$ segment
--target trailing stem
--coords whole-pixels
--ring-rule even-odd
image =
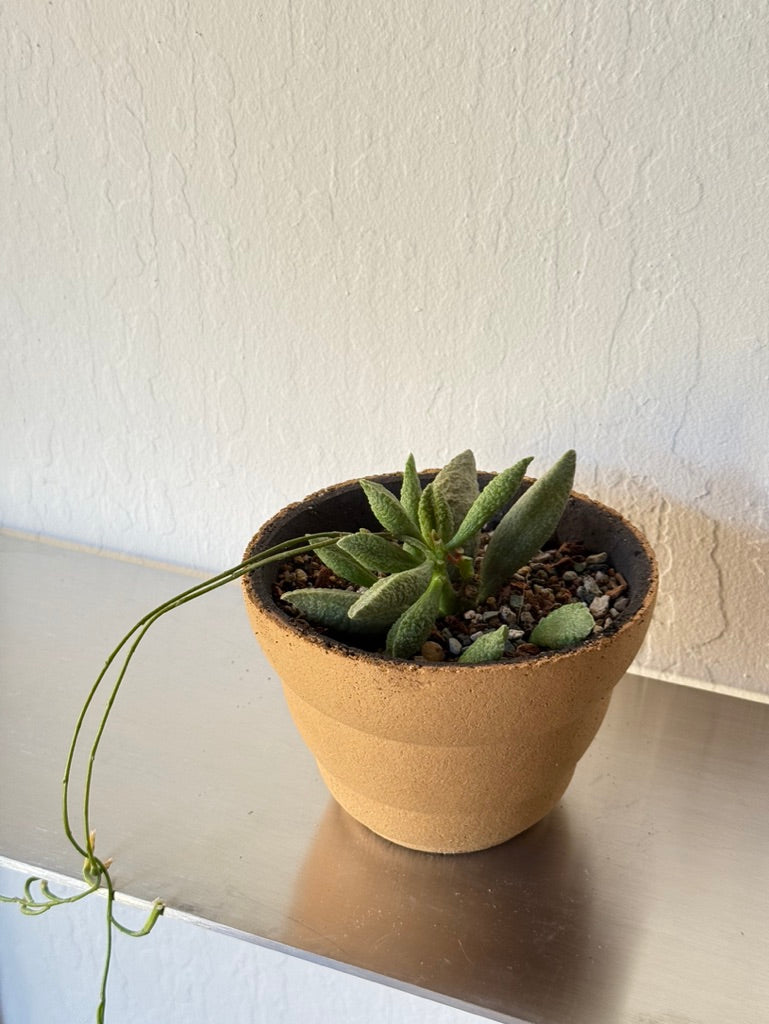
[[[0,902],[15,904],[26,916],[38,916],[57,906],[76,903],[104,887],[106,895],[106,942],[96,1019],[98,1024],[104,1024],[106,1008],[106,997],[115,930],[130,937],[140,937],[149,933],[163,912],[165,904],[159,899],[155,900],[142,927],[134,930],[128,928],[115,917],[116,892],[110,871],[111,859],[102,860],[95,854],[95,832],[91,824],[91,798],[97,753],[116,700],[134,655],[146,633],[164,615],[263,566],[304,553],[320,550],[333,544],[345,534],[337,531],[305,535],[276,545],[213,577],[194,586],[160,605],[137,622],[110,654],[88,693],[76,721],[66,760],[62,784],[62,817],[64,832],[69,843],[84,859],[82,872],[87,888],[72,896],[62,896],[53,891],[45,879],[34,876],[25,881],[22,897],[0,896]],[[86,717],[112,668],[117,672],[105,703],[89,749],[81,806],[83,835],[82,841],[75,834],[70,813],[72,771],[83,737]]]

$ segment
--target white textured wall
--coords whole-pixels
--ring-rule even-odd
[[[5,525],[214,569],[236,562],[251,532],[278,507],[331,480],[399,467],[411,448],[421,465],[433,465],[470,444],[485,468],[501,468],[523,454],[537,453],[539,469],[569,445],[580,452],[579,487],[618,506],[649,530],[665,570],[659,614],[640,664],[649,671],[769,692],[766,633],[769,320],[767,277],[769,206],[767,3],[759,0],[616,0],[313,2],[7,0],[0,8],[3,86],[0,102],[2,328],[7,368],[2,377],[2,519]]]

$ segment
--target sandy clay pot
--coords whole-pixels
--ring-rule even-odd
[[[451,854],[485,849],[512,838],[544,817],[564,795],[577,763],[593,739],[607,711],[611,693],[639,649],[650,621],[658,585],[655,558],[643,536],[616,512],[581,495],[572,494],[557,531],[558,541],[579,540],[591,551],[605,552],[629,584],[629,601],[619,629],[610,636],[592,638],[574,650],[540,655],[530,660],[487,665],[421,664],[367,652],[315,632],[283,612],[270,594],[276,568],[268,566],[243,579],[248,615],[263,651],[279,675],[294,722],[313,755],[329,791],[347,812],[374,832],[407,848]],[[281,511],[258,532],[247,549],[246,556],[290,538],[324,530],[378,529],[357,482],[351,481],[319,492]],[[400,475],[375,478],[398,494]],[[482,486],[490,477],[478,475]]]

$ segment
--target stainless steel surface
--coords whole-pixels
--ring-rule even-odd
[[[236,585],[175,612],[153,629],[117,704],[95,780],[95,816],[100,854],[114,856],[119,887],[138,898],[155,898],[260,942],[273,943],[471,1008],[494,1019],[575,1024],[765,1024],[769,1010],[769,706],[629,676],[619,685],[603,727],[558,809],[524,836],[486,853],[444,858],[401,850],[367,832],[332,804],[288,718],[278,684],[249,632]],[[81,700],[113,643],[149,608],[188,586],[189,578],[178,573],[1,535],[0,728],[0,854],[76,877],[81,866],[62,841],[59,824],[60,780],[70,731]]]

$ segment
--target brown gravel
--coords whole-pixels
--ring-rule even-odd
[[[473,604],[473,584],[468,585],[465,592],[470,608],[462,614],[439,619],[430,637],[414,660],[434,662],[455,661],[465,647],[480,635],[506,625],[510,629],[504,657],[516,660],[534,657],[543,652],[528,639],[536,624],[553,609],[567,603],[580,601],[586,604],[595,620],[594,635],[608,634],[616,630],[627,602],[627,584],[622,575],[611,566],[605,553],[588,553],[579,545],[569,541],[559,547],[542,551],[516,573],[507,585],[480,607]],[[273,593],[281,608],[289,614],[299,617],[288,604],[278,601],[283,593],[307,587],[328,587],[353,590],[358,589],[336,576],[312,554],[298,556],[280,566]],[[384,638],[377,644],[359,643],[364,649],[383,651]],[[349,637],[338,634],[337,638],[354,647]],[[483,551],[489,535],[483,535],[479,551]],[[320,632],[331,632],[312,626]]]

